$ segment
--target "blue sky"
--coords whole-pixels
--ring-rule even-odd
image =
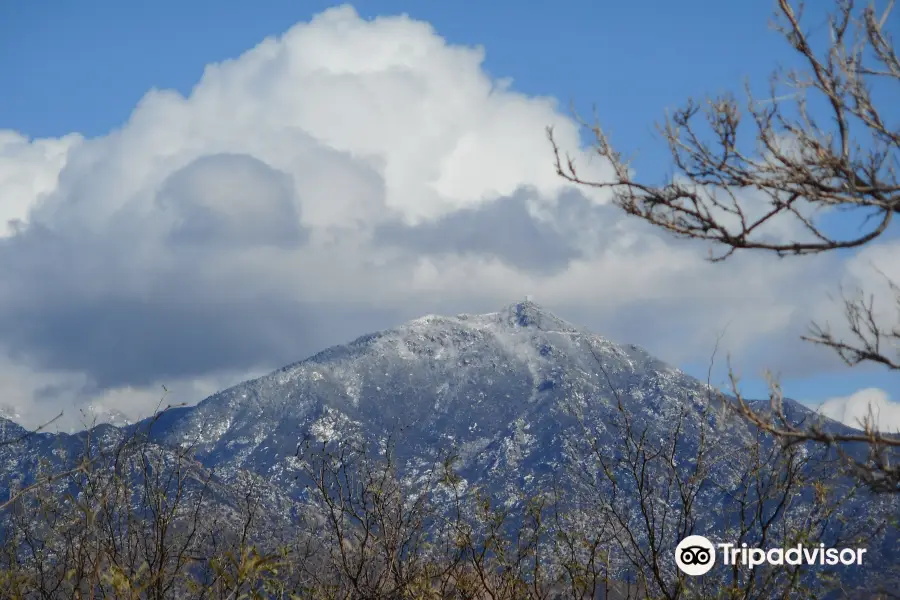
[[[639,151],[638,164],[649,169],[665,164],[653,127],[665,108],[679,106],[687,97],[736,88],[745,78],[764,85],[773,64],[791,57],[766,25],[772,9],[767,2],[722,3],[694,0],[680,3],[592,2],[523,5],[518,2],[366,2],[354,5],[363,17],[403,13],[430,23],[451,43],[485,46],[487,70],[496,77],[512,77],[516,89],[529,94],[554,96],[564,104],[574,101],[587,112],[594,103],[614,134]],[[60,135],[73,131],[99,136],[122,124],[149,87],[172,88],[188,94],[208,63],[236,57],[268,36],[277,34],[327,8],[333,3],[268,0],[259,4],[239,0],[136,3],[95,0],[57,4],[52,12],[36,2],[4,2],[0,41],[0,85],[17,92],[0,97],[0,126],[21,130],[35,136]],[[722,27],[722,22],[741,23],[740,27]]]
[[[779,36],[766,25],[775,5],[768,2],[616,2],[516,3],[504,2],[365,2],[354,5],[363,18],[404,13],[431,24],[449,44],[480,45],[486,49],[485,70],[495,78],[512,78],[514,90],[532,96],[553,96],[564,106],[573,100],[586,114],[593,103],[610,133],[626,153],[637,152],[635,164],[640,173],[661,177],[670,171],[666,152],[652,127],[666,108],[677,107],[688,97],[739,89],[747,78],[757,89],[765,84],[773,66],[793,60]],[[74,131],[86,137],[101,137],[124,125],[140,100],[151,88],[174,89],[187,96],[203,75],[206,65],[235,58],[269,36],[277,35],[333,5],[324,2],[203,0],[142,3],[102,0],[54,3],[51,11],[46,3],[7,0],[0,3],[0,119],[0,129],[10,129],[34,138],[59,137]],[[847,394],[872,385],[886,390],[897,400],[897,380],[880,372],[842,373],[789,378],[785,383],[789,394],[814,401]],[[704,360],[685,361],[681,366],[698,375],[705,372]],[[762,391],[760,380],[747,373],[751,394]],[[810,13],[808,23],[822,23],[822,12]]]

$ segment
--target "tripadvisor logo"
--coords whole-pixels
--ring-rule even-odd
[[[722,563],[727,566],[740,565],[752,568],[766,564],[775,566],[788,565],[861,565],[866,549],[856,548],[826,548],[824,544],[820,544],[816,547],[805,547],[800,544],[787,548],[765,549],[749,547],[745,542],[739,547],[731,543],[714,544],[704,536],[692,535],[683,539],[675,549],[675,562],[680,570],[689,576],[699,576],[707,573],[716,563],[716,548],[720,549],[722,554]]]
[[[675,549],[675,558],[676,564],[681,571],[688,575],[697,576],[707,573],[715,563],[715,549],[712,543],[707,538],[697,535],[692,535],[683,539]]]

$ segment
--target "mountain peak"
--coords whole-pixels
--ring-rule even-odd
[[[577,327],[558,317],[550,311],[527,297],[524,301],[517,302],[506,306],[496,314],[508,325],[516,327],[530,327],[542,330],[571,331],[571,332],[580,331]]]
[[[513,319],[517,325],[526,327],[529,326],[540,326],[541,321],[546,317],[556,318],[554,315],[529,299],[525,300],[506,307],[512,321]]]

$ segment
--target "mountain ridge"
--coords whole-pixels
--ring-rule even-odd
[[[658,369],[685,374],[681,370],[654,357],[642,347],[634,344],[619,344],[586,328],[560,318],[542,306],[530,300],[510,303],[497,311],[485,313],[461,313],[452,316],[435,314],[427,314],[393,327],[360,335],[346,343],[333,345],[307,357],[280,367],[258,377],[246,380],[199,400],[198,404],[170,408],[162,419],[170,420],[171,416],[183,413],[227,391],[282,374],[290,374],[308,365],[321,363],[362,350],[366,344],[402,331],[406,328],[426,327],[441,323],[459,325],[471,324],[476,326],[505,325],[519,327],[532,327],[543,331],[562,334],[576,334],[594,338],[613,348],[626,349],[652,361]],[[116,416],[116,421],[109,424],[127,429],[149,421],[156,417],[149,417],[130,423],[119,413],[115,410],[107,412]],[[22,427],[16,420],[14,411],[5,409],[0,412],[0,422],[8,421],[18,427]],[[785,398],[789,404],[804,413],[815,414],[812,409],[795,400]],[[97,425],[103,424],[102,413],[98,413]],[[823,417],[827,423],[833,420]],[[79,433],[72,430],[69,435]]]
[[[747,456],[734,457],[734,450],[752,444],[757,432],[750,424],[722,411],[709,385],[654,357],[637,345],[621,345],[561,319],[530,301],[511,304],[495,312],[451,316],[428,315],[327,348],[309,357],[212,394],[195,405],[168,409],[162,414],[122,428],[106,425],[101,431],[111,438],[143,434],[157,447],[174,451],[189,449],[198,469],[220,480],[224,504],[231,504],[247,476],[263,478],[266,510],[287,521],[297,511],[312,504],[301,446],[308,441],[322,446],[351,440],[380,453],[390,439],[404,478],[414,482],[431,475],[444,457],[451,456],[463,490],[481,490],[505,507],[521,506],[524,500],[554,489],[568,490],[564,497],[574,499],[590,493],[579,478],[597,471],[588,442],[608,460],[618,460],[629,448],[622,440],[622,414],[629,414],[629,427],[647,440],[665,440],[677,424],[680,436],[675,468],[689,469],[703,443],[710,485],[695,501],[709,534],[725,528],[720,506],[743,484]],[[58,443],[72,448],[87,435],[65,436],[39,432],[26,443],[28,464],[34,466]],[[0,447],[0,463],[5,465],[0,487],[9,490],[19,460],[10,448]],[[861,519],[872,507],[860,499],[841,509],[844,519]],[[796,418],[811,418],[815,413],[797,402],[784,401]],[[635,494],[626,480],[620,489],[625,498]],[[850,430],[836,422],[826,422],[830,428]],[[715,439],[704,441],[704,433],[713,431]]]
[[[264,375],[213,394],[194,406],[172,412],[155,425],[155,439],[175,445],[193,444],[204,461],[227,470],[241,468],[280,473],[299,439],[321,439],[342,429],[379,429],[374,438],[413,427],[419,452],[428,453],[428,445],[457,444],[464,459],[497,445],[511,444],[510,438],[531,440],[511,430],[529,419],[544,427],[543,445],[563,454],[560,426],[573,427],[573,417],[564,414],[570,404],[605,395],[630,393],[629,406],[660,428],[687,402],[698,415],[711,394],[708,385],[653,357],[638,345],[623,346],[561,319],[531,301],[510,304],[496,312],[453,316],[427,315],[395,327],[357,337],[347,344],[337,345]],[[798,404],[796,410],[813,413]],[[606,398],[607,410],[614,405]]]

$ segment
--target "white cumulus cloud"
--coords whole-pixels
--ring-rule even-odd
[[[895,433],[900,432],[900,402],[891,400],[887,392],[878,388],[867,388],[858,391],[848,396],[832,398],[822,403],[818,410],[825,416],[855,428],[862,428],[871,416],[873,424],[878,431]]]
[[[829,365],[796,340],[842,267],[829,257],[787,261],[740,255],[722,266],[707,263],[703,248],[672,239],[621,214],[601,191],[574,188],[556,175],[544,127],[552,125],[561,146],[573,150],[586,178],[605,179],[609,166],[579,149],[579,128],[551,99],[520,94],[508,81],[493,79],[483,70],[484,50],[450,44],[428,25],[402,16],[362,20],[350,6],[332,8],[233,59],[209,66],[188,97],[170,90],[149,90],[124,125],[104,136],[30,140],[19,132],[0,131],[0,220],[18,225],[0,230],[0,370],[17,412],[32,423],[74,404],[100,406],[136,417],[154,407],[161,384],[181,391],[181,400],[197,401],[211,386],[298,360],[329,345],[427,313],[493,310],[529,294],[564,316],[618,340],[640,343],[671,361],[707,361],[717,334],[728,324],[726,346],[755,370],[774,360],[793,372],[814,372]]]

